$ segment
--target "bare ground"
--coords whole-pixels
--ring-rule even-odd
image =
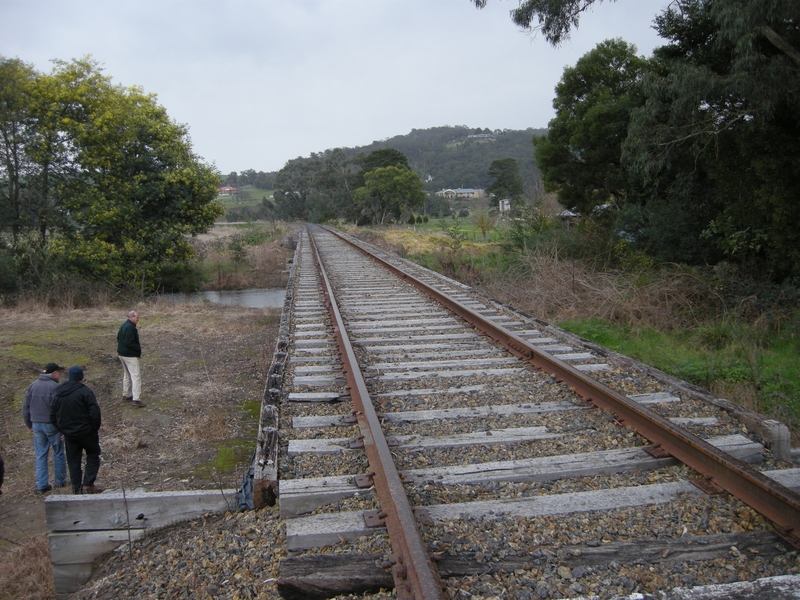
[[[0,598],[49,598],[53,592],[48,556],[41,559],[47,541],[43,497],[34,490],[34,454],[31,436],[21,418],[23,393],[47,362],[54,361],[63,366],[82,365],[88,385],[96,392],[104,422],[100,432],[102,461],[97,483],[107,489],[145,489],[152,491],[237,487],[250,462],[255,443],[260,403],[279,321],[279,311],[208,304],[172,304],[157,302],[135,306],[140,314],[139,330],[143,349],[142,364],[144,409],[134,409],[121,399],[121,371],[116,355],[116,331],[125,318],[126,308],[53,311],[31,307],[0,311],[0,454],[5,459],[6,475],[0,502]],[[32,557],[40,557],[38,566]]]

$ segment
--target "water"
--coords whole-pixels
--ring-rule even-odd
[[[210,302],[229,305],[236,305],[257,308],[283,308],[286,290],[282,288],[255,288],[253,289],[222,291],[203,291],[187,294],[163,294],[164,298],[172,299],[176,302]]]

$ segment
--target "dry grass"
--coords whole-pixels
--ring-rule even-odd
[[[110,306],[107,290],[65,284],[25,296],[12,308],[0,308],[0,450],[7,467],[0,508],[0,599],[53,599],[54,590],[46,532],[43,497],[33,491],[34,457],[30,436],[19,415],[24,391],[45,363],[52,360],[66,365],[81,364],[103,410],[101,485],[110,489],[145,487],[154,491],[237,486],[249,463],[258,418],[249,407],[260,402],[265,376],[270,364],[279,310],[153,300],[132,300],[129,306]],[[143,389],[148,408],[138,412],[120,401],[120,369],[115,355],[117,330],[131,307],[143,315],[139,327],[143,345]],[[237,278],[228,287],[284,287],[286,263],[294,251],[281,245],[282,238],[246,250],[236,266]],[[221,227],[200,244],[203,251],[224,260],[225,239],[241,230]]]
[[[51,571],[49,550],[47,534],[36,536],[6,552],[0,563],[0,600],[37,600],[54,597],[55,593]]]
[[[293,256],[293,250],[283,245],[283,236],[267,243],[251,247],[244,247],[239,253],[226,243],[230,238],[220,237],[210,243],[196,242],[195,247],[201,259],[199,266],[209,280],[202,287],[211,290],[232,290],[265,287],[285,287],[289,276],[286,270],[287,261]]]
[[[416,232],[403,227],[378,231],[356,232],[359,238],[398,254],[430,254],[444,274],[475,287],[490,296],[524,311],[550,321],[560,321],[572,319],[600,318],[634,327],[644,324],[664,331],[696,324],[693,315],[700,310],[696,304],[696,289],[704,286],[696,276],[677,269],[671,273],[663,269],[657,276],[650,275],[639,277],[616,271],[600,271],[577,261],[561,258],[557,245],[541,249],[536,254],[520,255],[511,269],[505,272],[479,271],[471,265],[470,258],[486,252],[487,245],[465,241],[457,251],[445,249],[447,237],[437,233]]]
[[[691,275],[678,271],[651,279],[637,278],[618,272],[601,272],[588,268],[575,261],[560,259],[557,252],[553,251],[524,257],[507,273],[482,278],[479,285],[485,293],[522,310],[552,321],[573,319],[600,318],[633,326],[647,325],[664,330],[685,326],[695,310],[691,291],[699,282]]]
[[[273,242],[253,248],[249,253],[249,259],[254,271],[258,276],[255,287],[285,287],[288,279],[287,262],[294,253],[288,248],[282,246],[280,240],[274,240]]]

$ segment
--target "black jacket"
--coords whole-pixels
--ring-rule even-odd
[[[121,326],[118,332],[117,337],[118,345],[117,352],[119,356],[128,357],[141,357],[141,348],[137,329],[135,324],[131,320],[126,320]]]
[[[101,423],[101,413],[94,392],[82,382],[68,381],[57,387],[51,405],[50,420],[66,438],[77,438],[85,436],[100,429]]]

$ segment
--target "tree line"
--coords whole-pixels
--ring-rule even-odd
[[[403,154],[410,169],[420,176],[424,190],[431,193],[446,188],[473,188],[484,189],[492,183],[493,177],[488,172],[494,160],[515,159],[524,186],[528,191],[540,189],[541,181],[531,149],[531,135],[546,133],[546,129],[507,130],[491,130],[487,128],[472,128],[465,126],[441,126],[424,129],[413,129],[407,134],[394,136],[365,146],[338,149],[336,161],[351,160],[358,167],[359,156],[366,156],[377,150],[394,149]],[[234,171],[223,177],[222,183],[233,187],[250,185],[258,189],[274,190],[277,172],[266,172],[249,169],[239,172]],[[327,150],[298,160],[323,160],[334,150]]]
[[[275,183],[275,172],[270,172],[256,171],[253,169],[248,169],[238,173],[234,170],[222,179],[222,185],[234,187],[241,186],[251,186],[258,189],[267,190],[273,190]]]
[[[194,251],[186,236],[207,231],[224,210],[216,200],[219,179],[214,169],[193,153],[186,126],[173,122],[153,95],[145,94],[140,88],[115,85],[90,58],[69,62],[55,61],[53,71],[43,74],[21,60],[0,57],[0,240],[0,291],[7,292],[23,284],[48,286],[56,276],[74,276],[118,286],[152,289],[186,265]]]
[[[800,213],[797,209],[800,169],[800,3],[790,0],[675,0],[655,18],[655,29],[666,42],[648,58],[637,56],[635,47],[621,39],[604,41],[565,71],[556,89],[554,104],[557,111],[546,136],[534,136],[536,160],[546,185],[567,208],[604,220],[622,242],[661,260],[697,264],[733,264],[757,278],[796,282],[800,274]],[[511,16],[520,27],[539,32],[555,45],[566,39],[582,14],[595,0],[522,0]],[[473,0],[480,8],[486,1]]]
[[[300,158],[290,161],[275,175],[274,212],[279,218],[294,221],[307,220],[318,222],[342,220],[362,225],[409,221],[423,214],[427,217],[450,216],[451,208],[447,199],[425,191],[422,179],[410,166],[410,162],[404,153],[394,148],[383,148],[349,157],[343,149],[339,148],[320,154],[313,154],[308,158]],[[486,189],[487,193],[498,198],[508,198],[514,207],[522,203],[525,190],[517,159],[505,158],[491,161],[486,174],[490,182]]]
[[[387,148],[349,158],[341,148],[321,154],[313,154],[308,158],[299,158],[289,161],[275,176],[274,202],[277,215],[286,220],[307,220],[322,222],[340,219],[363,224],[380,224],[401,219],[417,210],[425,201],[426,197],[420,177],[411,169],[404,154],[396,149]]]

